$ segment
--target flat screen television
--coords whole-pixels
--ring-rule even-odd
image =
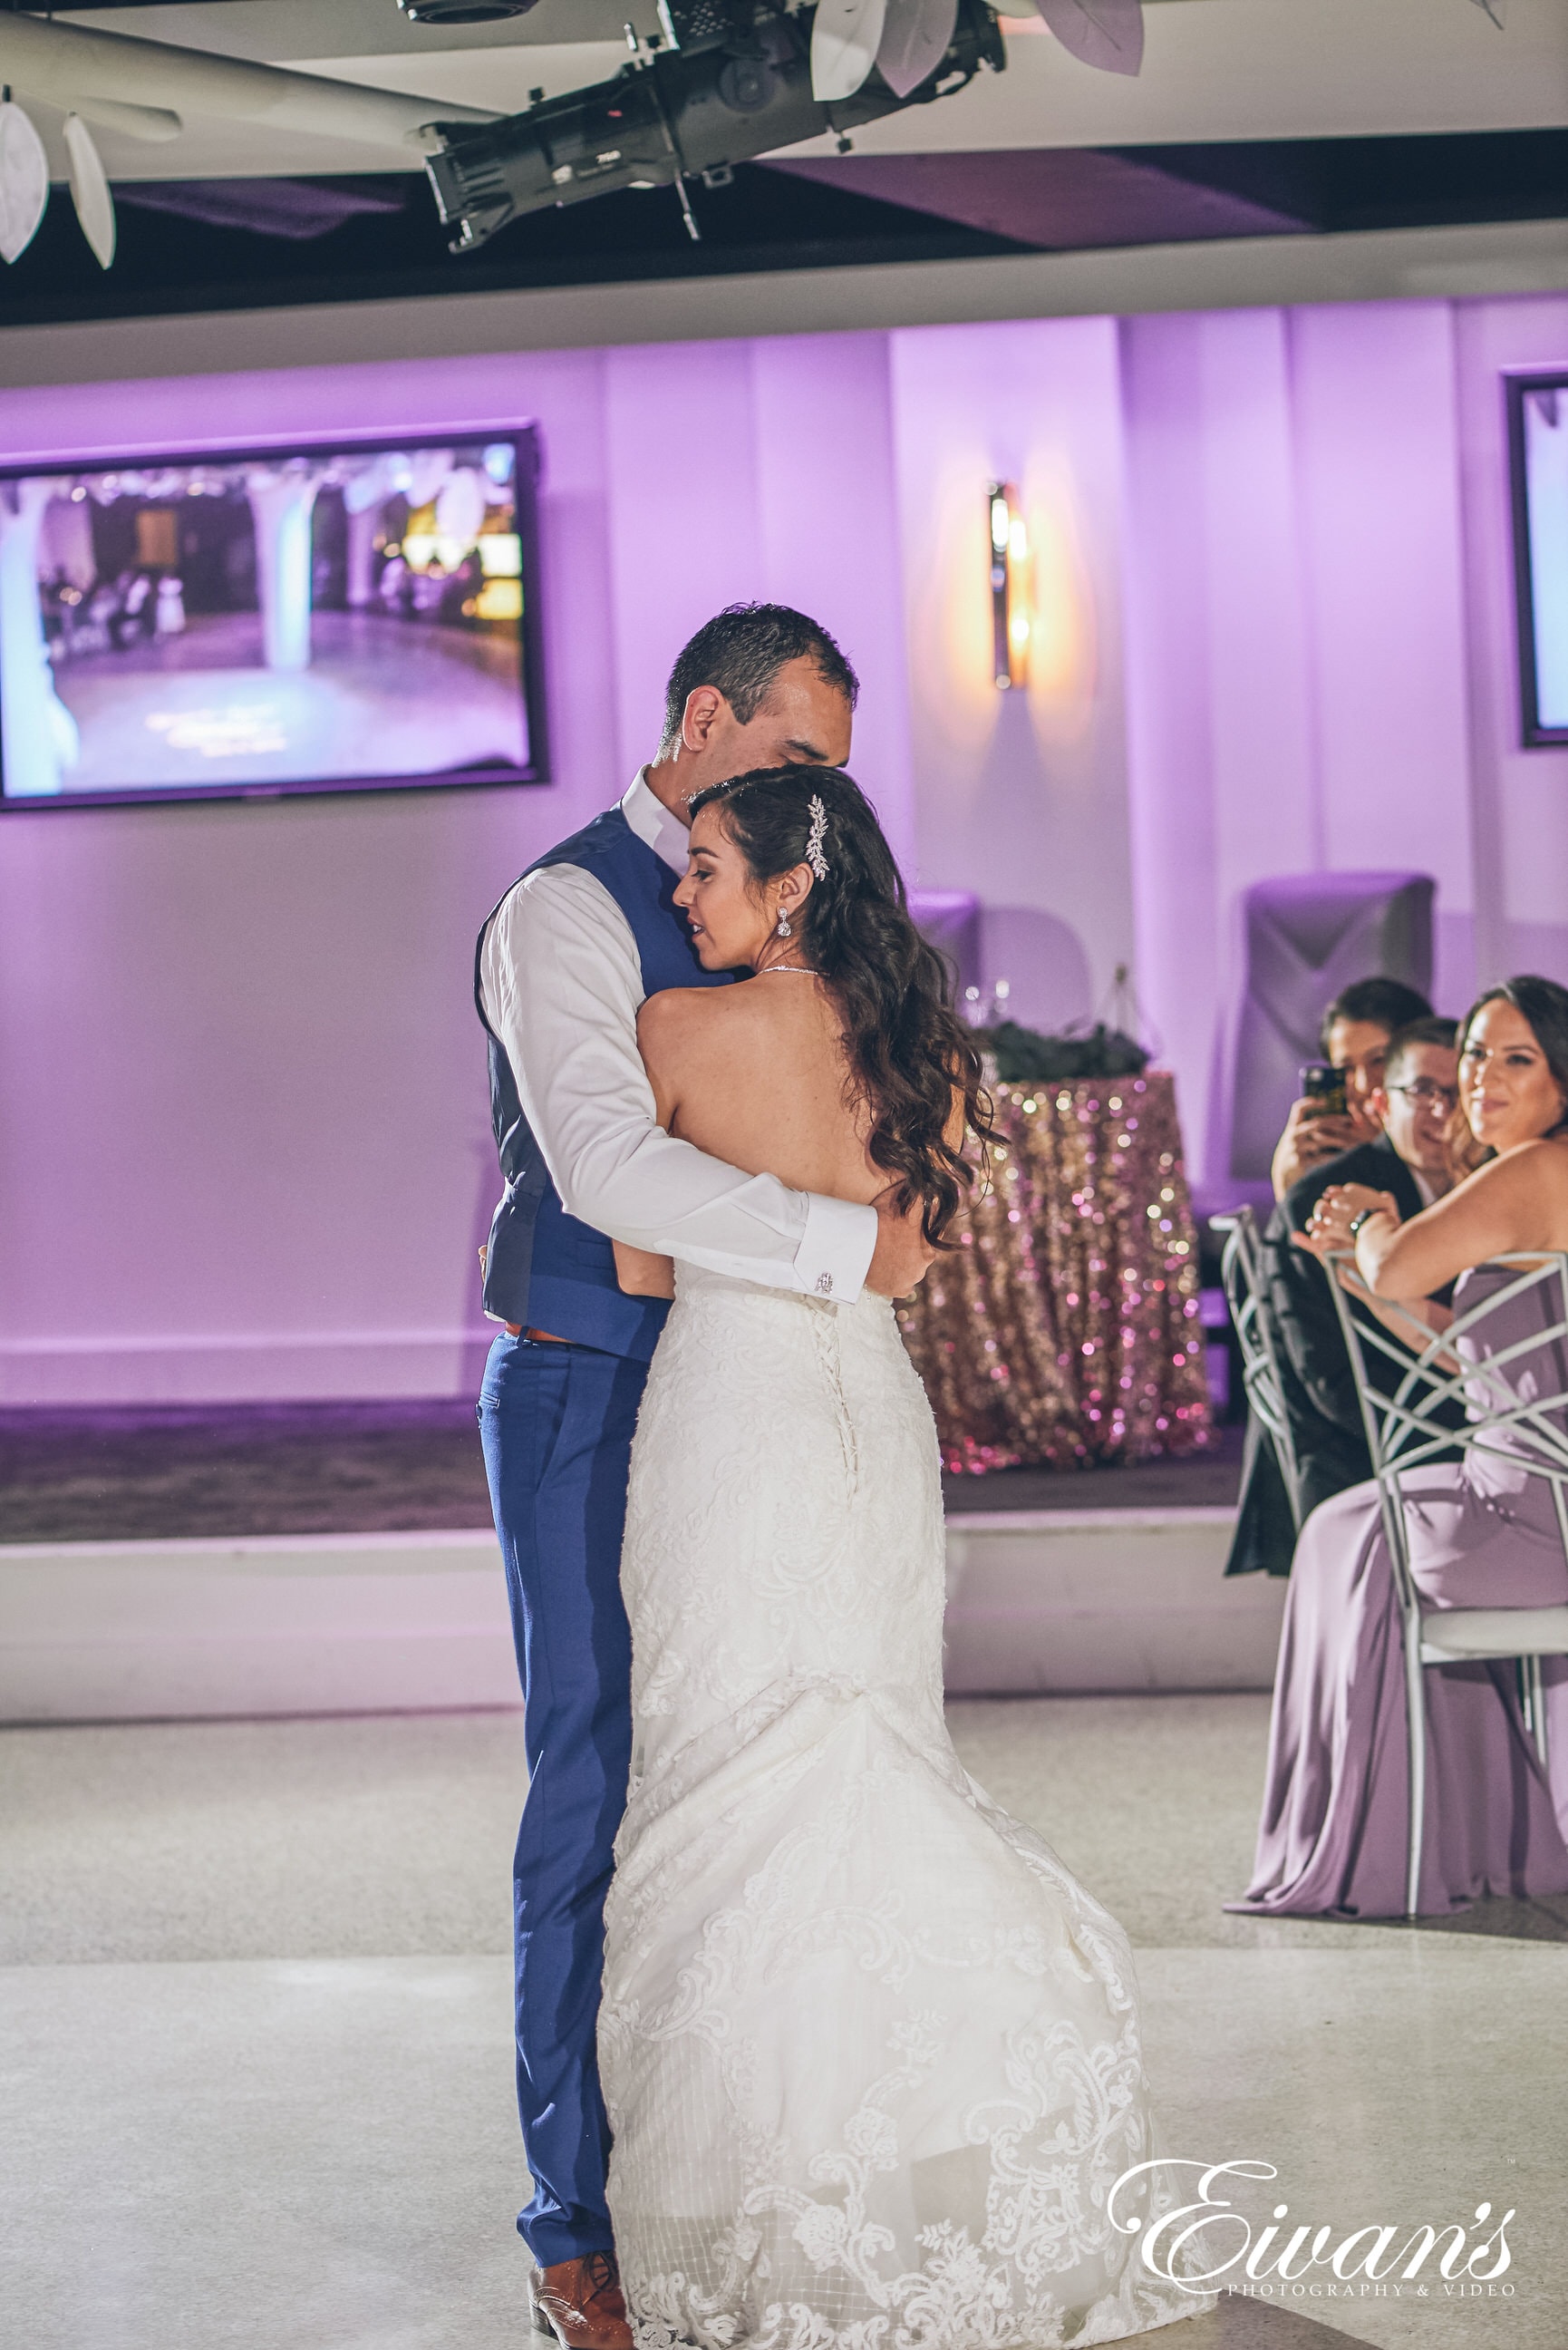
[[[0,807],[33,809],[151,800],[545,782],[548,778],[537,585],[537,432],[524,428],[171,452],[0,469]]]
[[[1568,369],[1560,372],[1512,375],[1507,380],[1520,656],[1522,741],[1526,746],[1568,744]]]

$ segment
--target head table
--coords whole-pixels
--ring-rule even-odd
[[[933,1406],[945,1468],[975,1472],[1024,1464],[1067,1468],[1198,1451],[1208,1442],[1210,1426],[1198,1300],[1198,1244],[1184,1170],[1172,1076],[1151,1070],[1139,1076],[992,1086],[996,1132],[989,1184],[949,1230],[955,1246],[939,1256],[920,1287],[897,1308],[902,1334]]]

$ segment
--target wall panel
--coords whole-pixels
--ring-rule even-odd
[[[1568,361],[1568,300],[1538,297],[1074,318],[354,365],[290,365],[321,346],[317,324],[281,325],[271,371],[227,374],[233,327],[202,320],[202,375],[0,390],[0,452],[21,458],[149,441],[538,419],[544,430],[546,644],[556,782],[541,790],[12,816],[0,824],[0,1400],[452,1392],[471,1387],[481,1346],[472,1262],[493,1180],[468,961],[477,920],[525,861],[613,798],[655,742],[669,659],[688,629],[734,597],[802,601],[839,634],[866,680],[855,760],[919,879],[984,898],[991,974],[1023,981],[1018,1010],[1043,1023],[1091,1014],[1125,959],[1179,1086],[1193,1165],[1219,1173],[1241,892],[1259,876],[1329,867],[1417,864],[1439,877],[1439,995],[1449,1009],[1482,977],[1532,963],[1568,977],[1568,754],[1519,748],[1501,370]],[[1034,543],[1035,673],[1029,691],[999,695],[991,676],[984,483],[1017,482]],[[431,340],[416,304],[408,347]]]
[[[911,738],[922,882],[973,890],[1007,918],[992,925],[993,971],[1021,987],[1021,1016],[1053,1023],[1088,1015],[1107,993],[1116,964],[1133,959],[1121,637],[1121,439],[1116,332],[1110,320],[910,331],[893,337],[893,382],[909,655]],[[1016,484],[1029,525],[1034,568],[1033,680],[1028,691],[999,692],[993,681],[985,487],[992,478]]]

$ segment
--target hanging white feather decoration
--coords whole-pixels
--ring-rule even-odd
[[[70,188],[78,217],[88,242],[103,269],[109,269],[114,258],[117,233],[114,203],[105,171],[87,124],[73,111],[66,116],[63,127],[68,161]]]
[[[874,67],[883,34],[888,0],[819,0],[813,29],[810,57],[813,95],[820,104],[846,99],[861,88]]]
[[[1036,9],[1056,38],[1080,61],[1103,70],[1136,76],[1141,68],[1144,42],[1144,27],[1141,0],[1035,0]]]
[[[47,203],[49,184],[46,152],[35,127],[22,108],[7,98],[0,103],[0,259],[13,264],[30,243],[44,216]]]
[[[877,69],[895,95],[902,99],[926,80],[938,68],[952,39],[958,11],[958,0],[888,0],[885,24],[876,59]]]

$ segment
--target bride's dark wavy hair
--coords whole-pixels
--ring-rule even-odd
[[[962,1095],[966,1130],[985,1146],[992,1131],[992,1104],[982,1088],[981,1054],[954,1008],[949,967],[918,931],[909,914],[903,879],[869,803],[849,775],[832,766],[789,765],[743,774],[693,795],[691,815],[716,805],[726,832],[741,850],[753,885],[763,885],[807,861],[815,798],[825,811],[819,847],[826,875],[816,877],[794,921],[801,960],[819,971],[833,990],[844,1027],[855,1085],[871,1117],[868,1156],[892,1178],[892,1197],[900,1214],[921,1202],[924,1236],[931,1246],[951,1247],[943,1236],[975,1179],[976,1167],[945,1139],[958,1091]]]

